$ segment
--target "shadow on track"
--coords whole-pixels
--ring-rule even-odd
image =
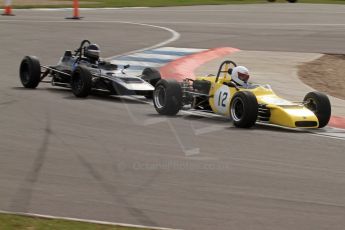
[[[294,133],[299,134],[304,133],[308,133],[311,131],[309,130],[305,130],[288,128],[270,125],[262,124],[257,123],[256,125],[251,128],[246,129],[234,127],[230,119],[225,117],[218,116],[214,116],[210,115],[210,117],[205,116],[196,114],[179,114],[175,116],[164,116],[157,114],[147,114],[146,116],[151,118],[155,118],[164,117],[171,119],[181,119],[189,121],[201,122],[205,124],[212,125],[220,125],[224,126],[224,129],[230,130],[235,131],[233,130],[242,131],[255,131],[255,130],[272,132],[289,133]]]
[[[78,98],[73,95],[70,89],[64,88],[43,88],[29,89],[22,87],[13,87],[10,89],[14,90],[27,91],[35,90],[33,91],[47,91],[58,94],[65,95],[70,94],[67,96],[63,97],[63,99],[74,100],[85,100],[89,99],[94,100],[100,100],[108,102],[117,103],[139,104],[148,104],[149,102],[148,100],[143,97],[142,98],[138,98],[125,96],[121,96],[111,95],[108,93],[101,92],[97,91],[93,91],[91,95],[90,95],[86,98]]]

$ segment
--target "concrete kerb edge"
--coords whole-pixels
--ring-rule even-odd
[[[178,229],[167,228],[161,227],[156,227],[150,226],[138,225],[122,223],[113,222],[101,221],[87,219],[83,219],[66,217],[47,215],[32,213],[16,212],[12,212],[8,211],[0,210],[0,213],[3,214],[16,215],[26,217],[33,217],[47,219],[53,219],[70,221],[85,222],[83,223],[98,224],[105,225],[122,227],[141,228],[157,230],[180,230]]]

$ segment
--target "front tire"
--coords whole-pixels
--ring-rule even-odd
[[[40,78],[41,76],[41,68],[40,63],[38,58],[34,56],[27,56],[23,58],[23,59],[20,66],[20,78],[22,85],[26,88],[32,88],[32,89],[36,88],[41,80]]]
[[[91,93],[92,85],[92,76],[89,70],[86,68],[82,66],[78,66],[72,73],[71,86],[73,94],[77,97],[82,97],[80,98],[86,97]]]
[[[165,115],[172,116],[176,115],[178,113],[182,106],[182,90],[181,86],[176,80],[172,79],[161,79],[161,80],[157,82],[156,87],[153,93],[153,100],[154,106],[156,110],[159,114]]]
[[[231,101],[230,106],[230,115],[233,121],[233,123],[236,127],[243,128],[249,128],[255,125],[256,119],[257,121],[258,111],[258,104],[257,100],[255,96],[252,92],[246,91],[240,91],[235,94]]]
[[[319,128],[321,128],[327,125],[330,119],[331,115],[331,106],[329,98],[324,94],[323,93],[314,91],[315,92],[309,92],[304,98],[303,102],[304,102],[306,107],[314,113],[318,119],[319,123]]]

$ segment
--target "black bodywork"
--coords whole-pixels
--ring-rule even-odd
[[[150,98],[154,89],[154,85],[161,77],[158,70],[151,68],[146,68],[140,76],[129,76],[125,71],[131,66],[127,65],[122,68],[111,62],[99,59],[93,59],[86,56],[85,51],[91,42],[87,40],[83,40],[78,49],[73,52],[69,50],[65,51],[57,65],[53,66],[47,66],[41,65],[37,57],[31,56],[24,57],[20,67],[20,76],[22,84],[27,88],[36,88],[40,82],[46,82],[56,86],[71,88],[73,93],[78,97],[85,97],[93,90],[104,91],[113,95],[142,95]],[[47,77],[51,77],[51,81],[43,81]]]

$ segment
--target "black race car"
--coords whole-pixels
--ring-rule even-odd
[[[60,60],[57,65],[51,66],[45,66],[41,65],[37,57],[33,56],[27,56],[23,58],[20,67],[20,78],[24,87],[29,88],[36,88],[40,82],[50,83],[54,86],[70,88],[76,97],[86,97],[90,94],[92,90],[104,91],[113,95],[140,95],[152,98],[154,86],[161,78],[159,71],[153,68],[145,68],[140,76],[130,76],[125,71],[131,66],[127,65],[120,69],[117,64],[100,59],[100,50],[98,44],[92,44],[88,39],[81,42],[80,47],[74,51],[74,55],[71,50],[66,50],[63,56]],[[42,81],[47,77],[51,77],[51,81]]]

